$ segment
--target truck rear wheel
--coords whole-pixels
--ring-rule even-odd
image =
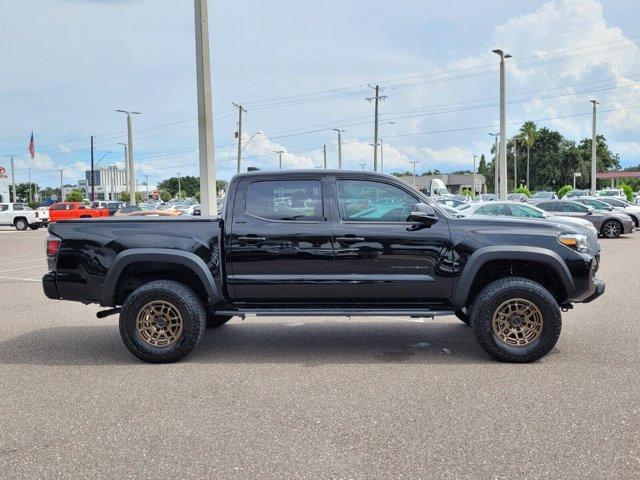
[[[119,323],[120,334],[126,346],[135,356],[149,363],[166,363],[178,361],[183,358],[192,350],[203,335],[206,324],[206,316],[203,304],[193,291],[179,282],[168,280],[160,280],[145,284],[129,295],[122,308]]]
[[[541,285],[526,278],[514,277],[507,277],[492,282],[481,291],[475,299],[470,311],[471,328],[483,349],[496,360],[518,363],[532,362],[546,355],[555,346],[561,331],[561,314],[560,309],[553,295]]]
[[[26,230],[28,227],[28,222],[23,218],[19,218],[15,220],[14,225],[17,230],[22,231]]]
[[[34,224],[30,224],[29,227],[32,230],[37,230],[41,225],[37,223],[32,223]]]

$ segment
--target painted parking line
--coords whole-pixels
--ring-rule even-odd
[[[45,265],[37,265],[35,266],[25,267],[13,269],[4,270],[0,270],[0,273],[6,273],[10,272],[26,270],[30,269],[39,268],[44,269],[45,267]]]
[[[38,256],[40,257],[26,260],[21,260],[10,262],[0,262],[0,267],[5,267],[3,266],[9,265],[23,263],[27,263],[31,262],[42,261],[42,256]]]
[[[34,282],[41,282],[41,279],[29,278],[21,278],[4,276],[0,276],[0,280],[11,280],[15,281]]]

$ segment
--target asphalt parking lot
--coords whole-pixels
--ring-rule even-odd
[[[564,315],[563,333],[555,350],[539,362],[527,365],[500,364],[489,359],[475,342],[468,328],[453,317],[422,321],[399,318],[365,318],[235,319],[217,331],[209,330],[196,351],[183,362],[171,365],[147,365],[132,357],[120,341],[116,316],[101,320],[94,317],[98,307],[45,299],[38,279],[44,271],[44,230],[20,232],[0,227],[0,471],[3,478],[429,478],[459,479],[640,478],[640,357],[638,315],[640,292],[640,232],[615,240],[602,240],[602,265],[599,275],[608,283],[605,295],[592,304],[579,306]]]

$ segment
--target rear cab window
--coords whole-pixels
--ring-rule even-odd
[[[249,185],[246,200],[246,214],[263,219],[275,221],[322,221],[323,217],[322,189],[320,180],[292,179],[290,180],[274,180],[254,181]]]

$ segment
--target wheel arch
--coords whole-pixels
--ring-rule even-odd
[[[509,246],[492,246],[482,248],[473,253],[464,267],[451,302],[458,308],[468,305],[478,292],[487,283],[496,279],[516,274],[540,283],[552,292],[560,304],[563,302],[575,288],[573,278],[567,266],[560,256],[551,250],[539,247]]]
[[[150,276],[149,281],[160,278],[169,279],[176,279],[190,287],[198,294],[205,303],[213,303],[224,299],[221,290],[217,284],[211,271],[203,259],[192,253],[168,249],[159,249],[149,248],[123,251],[114,258],[103,284],[102,305],[107,306],[114,306],[122,303],[128,294],[124,284],[133,274],[137,279],[140,275],[140,283],[146,283],[140,274],[155,268],[159,275],[155,278]]]

